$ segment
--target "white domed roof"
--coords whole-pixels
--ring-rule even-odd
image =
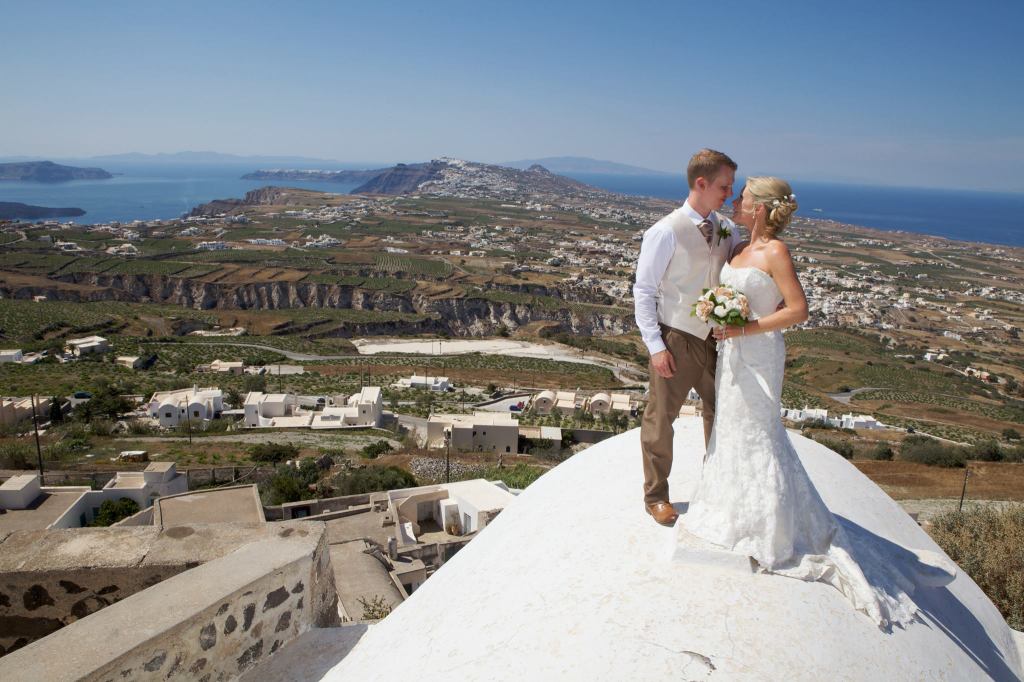
[[[671,559],[676,532],[656,525],[643,511],[638,429],[604,441],[563,463],[530,486],[480,534],[382,622],[372,626],[355,647],[325,678],[340,681],[365,679],[472,680],[696,680],[700,679],[1013,680],[1022,676],[1021,655],[1006,622],[973,581],[962,572],[944,587],[915,586],[914,599],[921,611],[920,622],[884,633],[830,585]],[[813,441],[793,435],[800,458],[830,510],[899,548],[941,551],[902,509],[849,463]],[[676,465],[671,480],[673,501],[686,501],[695,482],[704,445],[699,418],[676,421]]]

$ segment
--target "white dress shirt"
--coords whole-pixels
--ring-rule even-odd
[[[636,271],[636,280],[633,289],[635,308],[635,318],[643,340],[651,355],[666,349],[661,333],[657,310],[657,302],[661,281],[670,262],[676,247],[676,240],[670,222],[660,221],[644,233]],[[718,229],[718,221],[713,210],[706,218],[693,209],[686,201],[680,210],[696,224],[706,219],[711,221],[714,229]]]

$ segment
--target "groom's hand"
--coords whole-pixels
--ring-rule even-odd
[[[659,376],[667,379],[672,377],[676,370],[673,357],[667,349],[654,354],[651,358],[651,364]]]

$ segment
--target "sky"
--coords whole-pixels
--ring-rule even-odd
[[[0,73],[0,155],[62,158],[135,152],[149,153],[206,150],[235,154],[305,156],[351,162],[415,162],[446,155],[489,163],[552,156],[584,156],[679,173],[694,150],[707,146],[725,151],[738,161],[742,173],[772,173],[800,180],[1024,192],[1024,63],[1017,33],[1024,22],[1024,3],[979,1],[821,2],[593,1],[435,2],[28,2],[0,0],[4,37]]]

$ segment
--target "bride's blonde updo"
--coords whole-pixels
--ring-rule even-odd
[[[795,196],[789,183],[777,177],[763,176],[747,177],[746,187],[753,198],[756,205],[760,204],[766,206],[766,225],[767,231],[765,237],[769,239],[774,238],[784,230],[789,224],[793,215],[798,208]]]

